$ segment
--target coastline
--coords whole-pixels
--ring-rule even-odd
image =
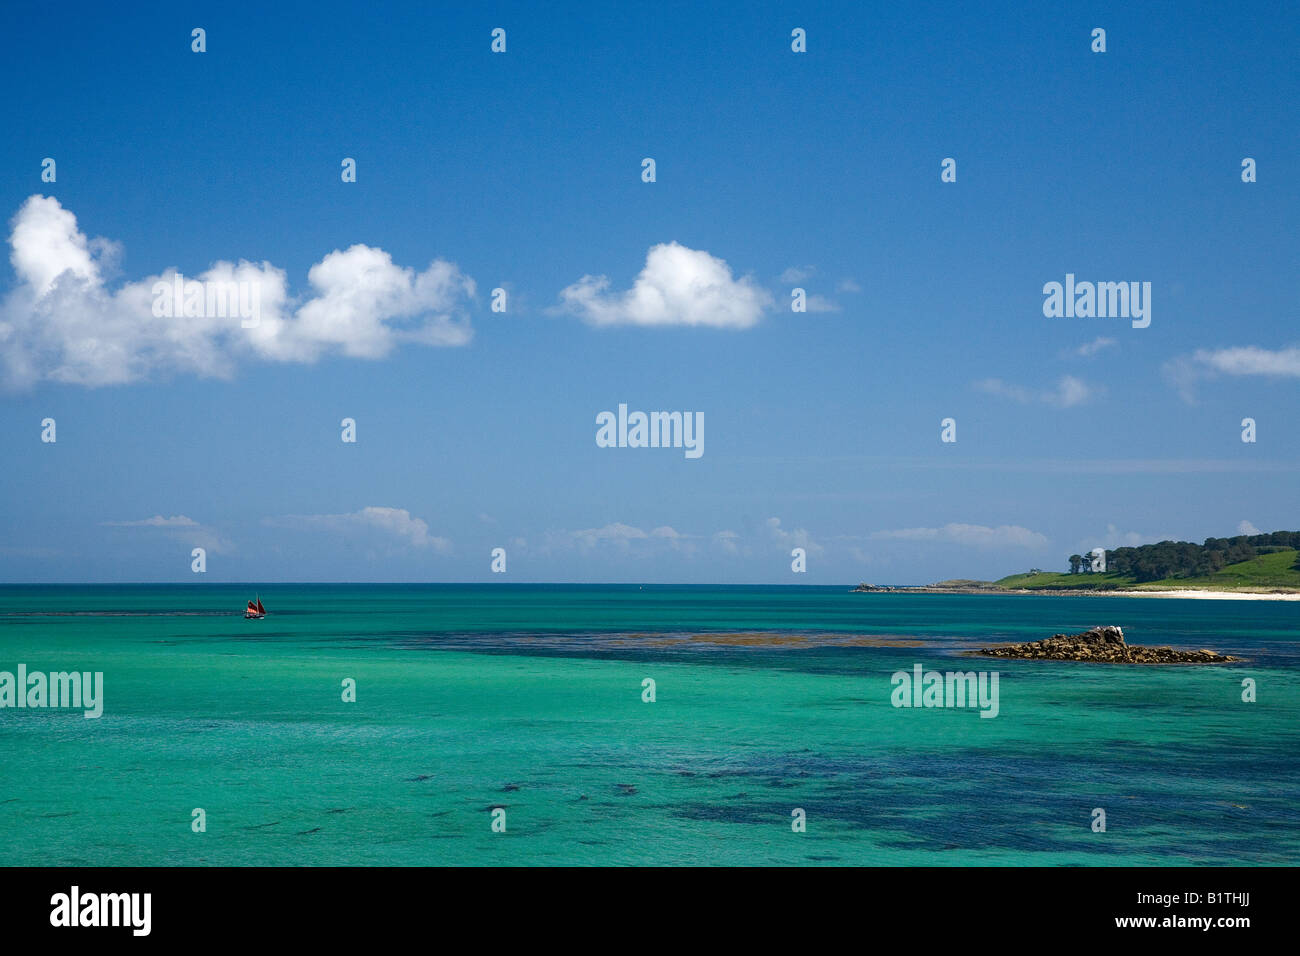
[[[849,589],[851,593],[896,593],[919,594],[998,595],[1092,596],[1105,597],[1135,597],[1218,600],[1300,601],[1300,592],[1262,591],[1222,591],[1194,589],[1157,590],[1153,589],[1118,590],[1114,589],[1061,589],[1043,588],[1039,589],[985,588],[962,588],[931,586],[891,586],[866,589],[858,588]]]
[[[1223,600],[1260,600],[1283,601],[1300,601],[1300,593],[1290,592],[1266,592],[1220,591],[1188,589],[1176,590],[1118,590],[1094,592],[1105,596],[1113,596],[1202,599]],[[1057,591],[1058,594],[1078,593],[1072,591]],[[1025,593],[1036,593],[1031,590]]]

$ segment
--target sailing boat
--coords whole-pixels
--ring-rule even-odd
[[[265,617],[267,612],[262,604],[259,595],[255,601],[249,601],[244,615],[245,619],[261,619]]]

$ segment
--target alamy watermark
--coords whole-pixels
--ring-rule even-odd
[[[1064,284],[1050,280],[1042,288],[1045,299],[1042,309],[1045,317],[1066,317],[1129,318],[1133,328],[1147,328],[1151,321],[1151,282],[1076,282],[1074,273],[1067,273]]]
[[[129,927],[136,937],[148,936],[151,931],[151,893],[83,893],[78,885],[73,885],[68,893],[56,893],[51,898],[50,925],[56,927]]]
[[[98,719],[103,713],[103,672],[28,672],[26,664],[19,663],[15,672],[0,671],[0,708],[82,708],[86,719]]]
[[[187,280],[177,271],[170,282],[161,279],[153,285],[152,315],[161,318],[241,318],[241,328],[257,328],[260,324],[260,283],[249,280],[212,281]]]
[[[894,688],[891,694],[891,703],[895,708],[926,707],[979,707],[981,718],[995,718],[999,712],[999,672],[950,672],[924,671],[922,664],[916,663],[911,672],[899,670],[890,677]]]
[[[628,405],[620,403],[617,412],[603,411],[596,416],[596,445],[602,448],[684,448],[686,459],[698,459],[704,454],[703,425],[703,412],[628,412]]]

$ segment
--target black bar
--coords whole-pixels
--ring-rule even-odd
[[[1294,874],[1290,869],[1220,868],[724,869],[537,869],[185,868],[173,869],[17,868],[0,871],[0,920],[7,942],[33,938],[54,942],[73,933],[78,943],[110,938],[203,943],[273,941],[334,944],[350,939],[376,941],[399,932],[451,944],[453,929],[496,943],[513,934],[535,934],[534,942],[553,936],[621,946],[657,938],[662,945],[679,945],[683,933],[764,940],[787,936],[810,941],[848,930],[854,940],[971,945],[1010,941],[1069,944],[1079,940],[1202,941],[1224,947],[1249,939],[1258,929],[1280,933],[1288,924]],[[88,894],[149,894],[149,934],[136,936],[133,927],[51,926],[56,894],[69,895],[75,885],[83,905]],[[1154,925],[1120,925],[1118,921],[1148,918]],[[1188,925],[1208,917],[1211,926]]]

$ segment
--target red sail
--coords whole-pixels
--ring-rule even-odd
[[[252,602],[248,602],[247,610],[252,611],[257,611],[257,606]]]
[[[261,614],[266,614],[265,609],[262,604],[259,597],[256,604],[256,611]]]

